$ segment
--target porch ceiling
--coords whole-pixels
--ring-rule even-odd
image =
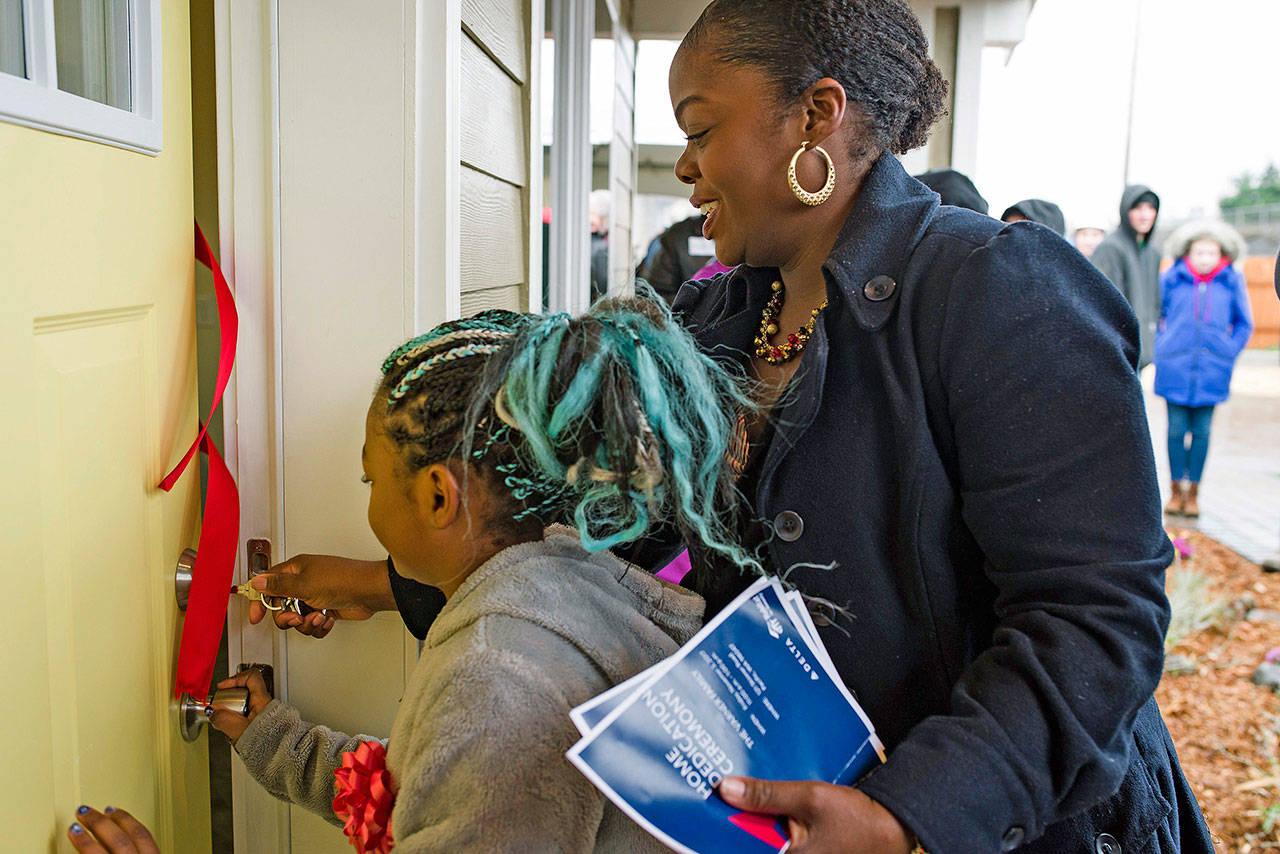
[[[639,0],[632,5],[632,36],[637,39],[650,39],[681,40],[707,4],[708,0]]]
[[[632,5],[632,36],[637,39],[681,39],[709,0],[639,0]],[[1011,48],[1021,41],[1025,31],[1025,25],[1036,0],[910,0],[911,6],[919,13],[923,11],[921,7],[954,6],[982,7],[987,19],[985,43]]]

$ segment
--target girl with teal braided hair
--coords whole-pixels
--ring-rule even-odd
[[[607,801],[563,756],[577,738],[569,709],[671,655],[699,628],[705,604],[698,595],[662,581],[610,553],[669,526],[725,563],[752,572],[761,568],[731,537],[739,513],[732,468],[736,413],[750,405],[741,381],[707,358],[661,304],[633,299],[599,302],[587,315],[536,317],[495,310],[441,326],[398,347],[387,358],[367,418],[362,464],[370,488],[369,521],[398,573],[438,589],[447,598],[428,633],[386,746],[386,764],[395,798],[389,826],[397,851],[510,850],[655,851],[663,848]],[[340,824],[334,780],[344,756],[368,741],[303,721],[296,709],[271,698],[254,671],[221,683],[250,688],[250,716],[214,713],[212,724],[231,737],[251,774],[270,791]],[[346,833],[370,838],[369,820],[347,817]]]

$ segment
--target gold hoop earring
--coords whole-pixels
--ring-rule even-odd
[[[814,146],[810,149],[820,154],[826,162],[827,178],[822,188],[815,192],[806,191],[799,183],[796,176],[796,164],[799,156],[809,148],[809,144],[806,140],[791,158],[788,170],[788,183],[793,194],[802,203],[809,206],[817,206],[827,201],[832,194],[835,186],[835,170],[833,162],[827,152],[821,146]]]

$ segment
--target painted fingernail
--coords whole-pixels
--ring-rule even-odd
[[[90,807],[86,805],[80,805],[77,809],[77,815],[85,815],[90,811]]]
[[[210,706],[206,706],[204,710],[206,717],[211,717],[214,712],[214,707]]]
[[[75,834],[79,834],[83,832],[83,827],[78,823],[72,823],[70,827],[71,832]]]
[[[112,814],[115,810],[116,809],[112,806],[108,806],[104,808],[104,812],[107,814]]]

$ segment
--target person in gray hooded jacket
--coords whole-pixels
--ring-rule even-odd
[[[704,601],[606,552],[637,540],[663,522],[745,570],[762,571],[759,562],[732,539],[739,501],[732,489],[733,413],[750,404],[742,381],[718,366],[657,300],[601,300],[581,319],[561,314],[540,318],[495,310],[440,326],[391,352],[367,416],[362,479],[370,485],[369,523],[398,573],[439,590],[446,599],[407,686],[384,754],[389,781],[376,787],[378,810],[348,813],[344,831],[354,839],[376,836],[380,852],[388,822],[397,852],[492,851],[649,851],[662,847],[602,796],[564,757],[578,737],[569,710],[674,653],[699,627]],[[250,716],[211,711],[211,724],[232,738],[251,775],[269,791],[339,824],[347,791],[334,785],[345,754],[377,760],[385,743],[307,723],[296,709],[268,696],[260,674],[249,671],[219,685],[250,688]],[[573,520],[575,529],[546,526]]]
[[[1156,224],[1160,202],[1159,198],[1148,186],[1138,184],[1125,187],[1120,204],[1120,224],[1108,234],[1089,259],[1124,295],[1138,319],[1140,336],[1140,369],[1151,363],[1156,326],[1160,313],[1159,271],[1161,253],[1151,240]]]

